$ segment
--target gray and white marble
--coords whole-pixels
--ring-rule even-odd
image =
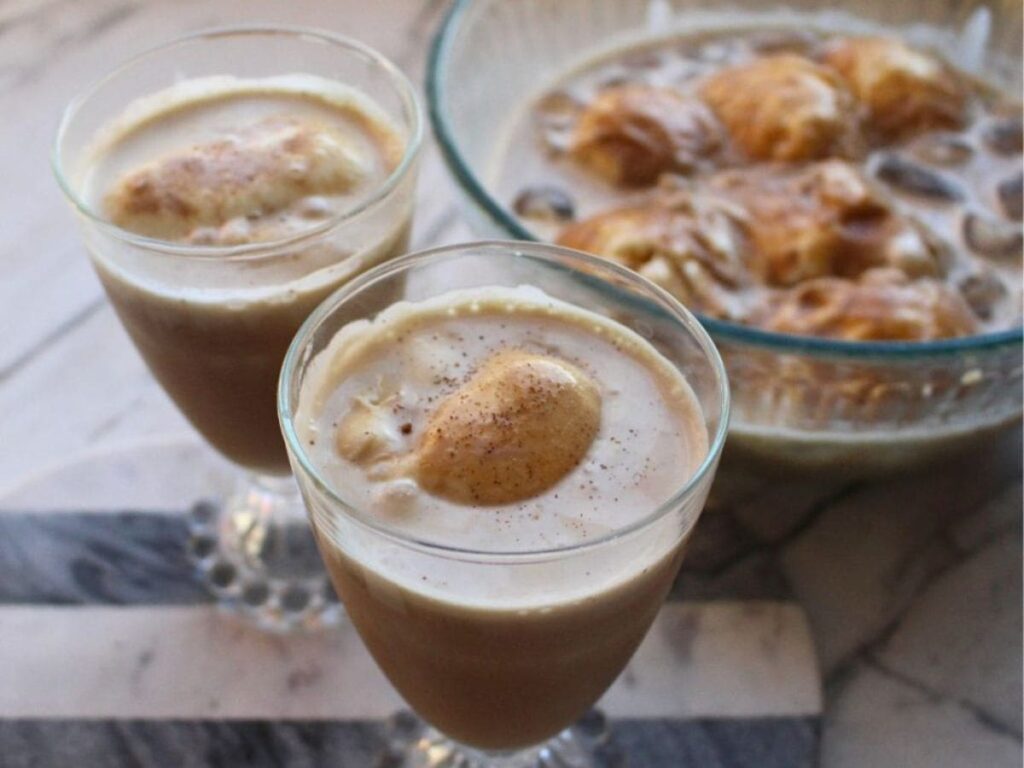
[[[48,720],[0,722],[0,744],[5,745],[4,768],[33,768],[40,765],[87,765],[107,768],[165,766],[180,768],[205,768],[209,766],[245,766],[249,768],[362,768],[372,764],[384,745],[384,728],[379,722],[295,721],[284,723],[261,721],[114,721],[92,722]],[[697,768],[810,768],[814,764],[815,722],[793,718],[783,726],[761,718],[720,721],[625,720],[612,724],[612,738],[618,750],[629,755],[630,768]]]
[[[350,624],[332,631],[286,636],[267,634],[210,606],[103,607],[26,606],[0,606],[0,718],[242,718],[275,719],[332,718],[385,718],[402,703],[368,654]],[[672,603],[666,606],[627,668],[599,704],[613,718],[726,719],[757,717],[817,717],[821,711],[821,694],[809,632],[800,610],[790,604],[716,601],[708,604]]]
[[[402,705],[349,626],[330,632],[284,637],[268,635],[219,612],[196,585],[185,557],[184,512],[166,511],[181,491],[165,479],[195,464],[197,452],[169,443],[150,442],[70,463],[0,502],[0,576],[0,659],[16,662],[0,666],[0,720],[15,718],[23,725],[0,729],[0,748],[8,738],[23,745],[46,725],[28,720],[72,719],[74,733],[116,766],[118,743],[133,744],[130,754],[216,763],[209,755],[234,755],[251,738],[254,764],[272,764],[303,733],[323,745],[289,757],[315,766],[335,757],[331,741],[353,721],[380,720]],[[715,524],[698,529],[693,546],[704,553],[680,574],[669,601],[636,656],[599,704],[610,716],[635,765],[672,766],[688,755],[700,766],[814,766],[820,743],[821,688],[810,630],[802,611],[792,602],[775,556],[732,543]],[[224,742],[187,754],[165,750],[164,743],[179,732]],[[149,508],[126,511],[113,509],[112,500],[132,495],[129,487]],[[292,723],[307,719],[335,721],[306,732]],[[95,512],[65,506],[77,497],[97,504]],[[367,765],[359,752],[336,758],[344,765]],[[10,501],[34,499],[28,510],[14,510]],[[158,721],[130,726],[120,722],[127,717]],[[237,728],[224,720],[264,720]],[[729,519],[729,508],[721,504],[713,514]],[[764,562],[760,568],[744,567],[751,556]],[[181,720],[197,722],[177,731]]]
[[[865,483],[818,516],[782,555],[787,577],[811,622],[823,668],[826,702],[821,762],[830,768],[884,765],[941,768],[984,766],[1012,768],[1022,765],[1021,712],[1022,629],[1021,474],[1020,434],[1007,436],[980,454],[920,474]]]
[[[958,466],[898,478],[834,481],[759,478],[725,467],[670,601],[635,661],[601,704],[614,716],[689,723],[686,739],[696,739],[693,722],[726,729],[757,719],[786,733],[794,727],[820,749],[822,766],[1018,766],[1020,753],[1021,519],[1020,444],[1013,436]],[[188,582],[179,513],[165,511],[175,500],[175,485],[159,478],[195,463],[195,451],[168,443],[151,443],[69,464],[35,484],[52,506],[86,488],[97,503],[105,484],[111,497],[95,512],[67,509],[16,511],[0,500],[0,604],[0,657],[18,662],[0,669],[0,717],[202,718],[214,724],[221,718],[381,718],[400,704],[349,628],[334,635],[272,639],[218,614]],[[149,510],[117,513],[110,502],[134,487],[152,504]],[[815,643],[825,672],[824,728],[816,726],[820,702]]]
[[[29,513],[5,512],[0,517],[0,604],[67,605],[104,604],[122,605],[187,604],[208,601],[207,591],[192,575],[192,569],[186,554],[188,532],[184,513],[168,514],[131,512],[111,513]]]
[[[0,604],[75,605],[185,605],[209,600],[203,586],[193,578],[193,567],[187,556],[188,534],[185,511],[24,511],[9,508],[0,514]],[[728,514],[725,509],[710,510],[691,540],[691,549],[700,555],[687,559],[670,592],[669,600],[708,601],[712,600],[783,601],[792,596],[779,562],[770,551],[758,548],[746,549],[722,542],[715,520]],[[715,547],[723,547],[723,553],[712,555]]]

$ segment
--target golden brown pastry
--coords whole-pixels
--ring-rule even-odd
[[[744,283],[745,270],[740,260],[739,234],[727,214],[711,200],[680,194],[667,198],[655,199],[645,206],[633,206],[610,210],[573,224],[563,229],[557,241],[561,245],[599,255],[636,271],[668,291],[693,309],[719,317],[736,318],[738,310],[734,291]]]
[[[885,268],[867,271],[856,280],[829,277],[810,280],[777,295],[756,323],[768,330],[784,333],[834,338],[852,341],[922,341],[971,335],[978,332],[978,322],[960,295],[939,281],[927,278],[912,280],[898,270]]]
[[[829,160],[794,169],[778,166],[764,166],[722,172],[711,179],[710,186],[718,194],[732,200],[742,211],[742,228],[749,239],[749,267],[759,280],[769,285],[788,286],[812,278],[829,276],[852,277],[874,266],[892,266],[912,276],[939,274],[939,249],[922,228],[894,211],[877,187],[852,166],[843,161]]]
[[[602,256],[636,271],[660,251],[684,252],[692,247],[691,222],[684,216],[668,208],[657,206],[636,206],[610,210],[572,224],[562,231],[557,241],[561,245]]]
[[[266,118],[225,138],[194,145],[172,155],[160,158],[124,175],[105,199],[106,214],[114,224],[138,234],[170,241],[192,240],[225,244],[260,240],[263,230],[277,231],[272,215],[308,196],[347,193],[366,177],[368,159],[359,155],[349,141],[329,127],[316,122],[283,116]],[[232,228],[246,230],[237,234]]]
[[[745,155],[758,160],[795,161],[836,156],[848,156],[855,152],[858,140],[853,99],[834,72],[801,56],[787,53],[763,57],[749,63],[721,70],[711,75],[701,86],[700,93],[726,128],[733,141]]]
[[[869,126],[884,138],[892,139],[931,129],[960,127],[964,121],[966,99],[964,90],[953,71],[936,58],[911,48],[899,40],[877,37],[842,38],[832,44],[825,51],[824,61],[839,73],[859,101],[867,108]]]
[[[463,504],[508,504],[535,496],[558,482],[584,458],[600,427],[601,397],[598,387],[579,367],[559,358],[511,349],[493,356],[461,387],[440,404],[431,417],[416,453],[416,474],[419,484],[429,492]]]
[[[561,358],[509,348],[490,356],[461,386],[442,400],[432,412],[415,449],[409,452],[401,435],[409,433],[392,425],[386,415],[394,410],[396,396],[379,393],[354,399],[349,410],[337,423],[333,439],[338,455],[365,468],[370,478],[386,480],[412,476],[429,493],[468,505],[492,505],[513,503],[536,495],[559,482],[584,458],[600,428],[602,397],[597,384],[577,366]]]
[[[640,85],[626,85],[603,89],[583,112],[575,126],[570,139],[569,152],[573,159],[612,184],[627,187],[645,186],[654,183],[663,172],[688,172],[701,158],[714,152],[719,143],[717,127],[706,107],[697,100],[687,98],[669,89]]]

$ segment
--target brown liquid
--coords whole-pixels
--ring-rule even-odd
[[[472,607],[436,599],[402,588],[343,554],[340,549],[321,539],[321,551],[336,589],[368,649],[385,674],[411,706],[430,723],[452,738],[482,749],[504,750],[530,746],[551,737],[580,718],[616,679],[647,632],[667,594],[683,557],[682,544],[641,574],[615,588],[575,602],[529,610]]]
[[[374,104],[358,94],[332,93],[325,82],[299,76],[291,81],[217,81],[204,90],[196,80],[150,99],[144,110],[133,104],[100,140],[84,183],[95,206],[126,230],[184,245],[242,245],[292,237],[357,205],[380,186],[402,158],[402,141]],[[372,213],[360,224],[343,224],[308,243],[249,258],[153,253],[96,238],[89,243],[96,270],[121,321],[156,378],[193,425],[221,453],[246,468],[273,473],[289,472],[276,414],[277,379],[287,347],[303,321],[330,292],[360,272],[407,249],[410,206],[399,204],[389,219]],[[360,161],[350,181],[343,172],[352,155]],[[293,124],[307,135],[289,141]],[[324,143],[336,153],[324,158]]]

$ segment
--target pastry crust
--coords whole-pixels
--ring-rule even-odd
[[[953,71],[936,58],[910,47],[898,40],[879,37],[856,37],[835,41],[825,49],[824,62],[836,70],[866,110],[868,126],[885,139],[901,138],[926,130],[960,128],[965,120],[966,98],[964,88]]]
[[[923,228],[895,211],[878,187],[847,162],[832,159],[796,169],[771,165],[722,172],[709,181],[715,193],[733,201],[743,213],[742,226],[750,245],[749,268],[764,284],[787,287],[808,279],[830,276],[853,277],[875,266],[895,267],[910,276],[935,276],[941,272],[939,247]]]
[[[751,62],[722,70],[709,76],[700,88],[700,93],[726,128],[736,146],[748,157],[759,160],[794,161],[853,155],[859,145],[853,99],[834,72],[799,55],[787,53],[762,57]]]
[[[744,284],[746,271],[740,260],[739,234],[729,216],[713,201],[677,193],[669,198],[656,199],[646,206],[633,206],[610,210],[571,225],[562,231],[557,242],[561,245],[599,255],[636,271],[662,287],[691,308],[718,317],[737,319],[741,313],[736,292]]]
[[[351,190],[369,174],[368,159],[357,154],[350,142],[329,127],[318,122],[283,116],[267,118],[221,139],[195,145],[135,169],[122,177],[103,201],[110,221],[131,232],[170,241],[207,240],[221,244],[259,240],[274,235],[280,228],[272,216],[309,195],[343,194]]]
[[[897,269],[877,269],[866,272],[857,280],[827,277],[811,280],[776,295],[758,324],[768,330],[789,334],[835,338],[852,341],[923,341],[971,335],[978,332],[978,322],[960,295],[939,281],[926,278],[913,281]]]
[[[640,85],[627,85],[603,89],[583,112],[575,126],[570,139],[569,153],[574,160],[610,183],[625,187],[650,186],[665,172],[685,173],[692,169],[701,159],[713,153],[719,145],[718,129],[711,114],[699,100],[685,97],[669,89]]]

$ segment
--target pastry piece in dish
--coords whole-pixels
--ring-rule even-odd
[[[634,84],[603,89],[582,112],[570,137],[569,154],[576,162],[612,184],[623,187],[650,186],[663,173],[685,173],[693,169],[701,160],[713,154],[719,146],[719,129],[706,106],[697,99],[681,95],[671,89]]]
[[[768,330],[790,334],[826,337],[854,341],[923,341],[971,335],[978,332],[977,320],[961,296],[942,282],[930,278],[912,279],[897,269],[881,268],[867,271],[855,280],[828,277],[811,280],[774,295],[757,324]]]
[[[602,256],[634,270],[667,290],[692,309],[719,317],[738,319],[740,310],[737,293],[747,281],[746,271],[741,261],[740,235],[728,213],[713,201],[697,196],[681,193],[654,198],[649,204],[613,209],[573,224],[563,230],[558,239],[559,244]]]
[[[966,116],[966,91],[957,75],[937,58],[917,50],[898,40],[880,37],[851,37],[834,41],[825,48],[824,62],[837,71],[866,111],[868,127],[885,139],[899,138],[928,130],[961,128]]]
[[[787,286],[815,277],[832,276],[850,277],[876,266],[892,266],[912,277],[941,274],[942,248],[923,227],[896,211],[880,188],[853,166],[841,160],[829,160],[798,167],[778,166],[757,166],[721,172],[709,180],[709,187],[715,194],[733,202],[740,213],[740,226],[748,237],[750,270],[760,281],[768,285]]]
[[[765,57],[717,71],[706,79],[700,88],[700,94],[724,125],[737,148],[750,159],[790,162],[856,154],[859,144],[855,107],[852,97],[835,72],[800,55],[785,53]]]

